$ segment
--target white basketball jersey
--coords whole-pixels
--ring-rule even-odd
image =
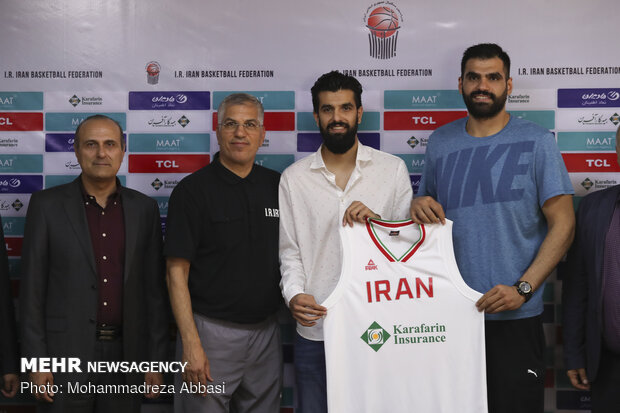
[[[336,288],[323,304],[328,309],[324,327],[327,374],[328,410],[333,413],[405,413],[486,413],[487,409],[484,325],[484,314],[477,311],[475,303],[482,295],[467,286],[460,275],[454,256],[452,244],[452,222],[447,219],[445,225],[418,225],[410,221],[393,222],[369,219],[365,224],[341,228],[343,259],[341,278]]]

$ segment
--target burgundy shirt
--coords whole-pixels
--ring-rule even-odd
[[[111,325],[116,326],[122,326],[122,306],[124,271],[125,255],[125,226],[120,191],[120,183],[117,179],[117,190],[109,196],[106,207],[102,208],[97,202],[95,197],[87,194],[82,185],[82,191],[89,231],[96,264],[98,279],[98,300],[97,323],[101,326]]]

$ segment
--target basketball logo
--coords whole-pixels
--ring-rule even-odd
[[[157,84],[159,79],[159,76],[161,69],[160,65],[155,61],[152,61],[148,62],[145,68],[147,73],[147,83],[150,84]]]
[[[377,37],[384,38],[392,36],[399,29],[398,24],[398,17],[394,11],[388,7],[379,7],[372,11],[368,19],[367,26],[373,35]]]
[[[402,15],[393,3],[388,2],[384,3],[376,3],[368,8],[364,20],[370,32],[368,36],[370,48],[370,56],[379,59],[388,59],[396,56],[396,48],[398,33],[402,19]]]

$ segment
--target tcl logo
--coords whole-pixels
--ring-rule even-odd
[[[620,166],[617,162],[617,155],[614,153],[563,153],[562,156],[567,168],[568,172],[620,172]]]
[[[448,123],[467,116],[467,111],[388,111],[384,113],[384,130],[433,130]]]
[[[0,131],[43,131],[43,113],[15,112],[0,112]]]
[[[180,165],[177,165],[176,161],[172,160],[156,160],[155,162],[157,166],[157,167],[161,168],[170,169],[178,169]]]
[[[423,116],[417,117],[419,116],[416,116],[412,117],[415,126],[420,124],[423,125],[434,125],[438,124],[433,120],[433,118],[429,116]]]
[[[210,158],[208,154],[200,155],[137,155],[131,154],[129,157],[129,173],[156,173],[164,171],[179,173],[193,172],[210,163]]]
[[[608,160],[604,159],[586,159],[586,162],[589,167],[611,167],[611,164],[609,164]]]

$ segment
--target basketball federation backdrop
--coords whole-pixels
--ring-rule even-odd
[[[620,170],[614,157],[615,130],[620,121],[620,55],[615,44],[620,37],[615,0],[489,1],[386,1],[210,0],[147,1],[129,0],[0,0],[0,213],[3,218],[15,295],[19,287],[19,263],[25,217],[31,193],[72,180],[81,171],[72,150],[74,128],[91,113],[106,113],[120,122],[127,136],[128,152],[120,172],[123,183],[157,199],[165,222],[169,194],[182,177],[209,163],[218,148],[214,133],[218,103],[232,91],[245,91],[257,96],[264,103],[267,136],[255,162],[279,171],[319,148],[321,139],[313,119],[309,89],[320,74],[337,69],[357,77],[364,87],[364,113],[359,135],[363,143],[399,156],[407,163],[414,191],[419,183],[428,137],[436,127],[467,115],[457,88],[461,55],[466,47],[479,42],[497,42],[511,55],[514,90],[506,105],[512,115],[530,120],[554,132],[573,182],[577,201],[588,193],[620,183]],[[546,412],[584,411],[589,407],[589,394],[571,390],[562,365],[560,304],[561,268],[545,286],[545,331],[547,339]],[[291,343],[295,326],[283,324],[286,361],[282,412],[295,411]],[[15,411],[33,408],[31,399],[0,400],[0,410]],[[148,405],[147,409],[169,409],[169,399],[162,404]]]

